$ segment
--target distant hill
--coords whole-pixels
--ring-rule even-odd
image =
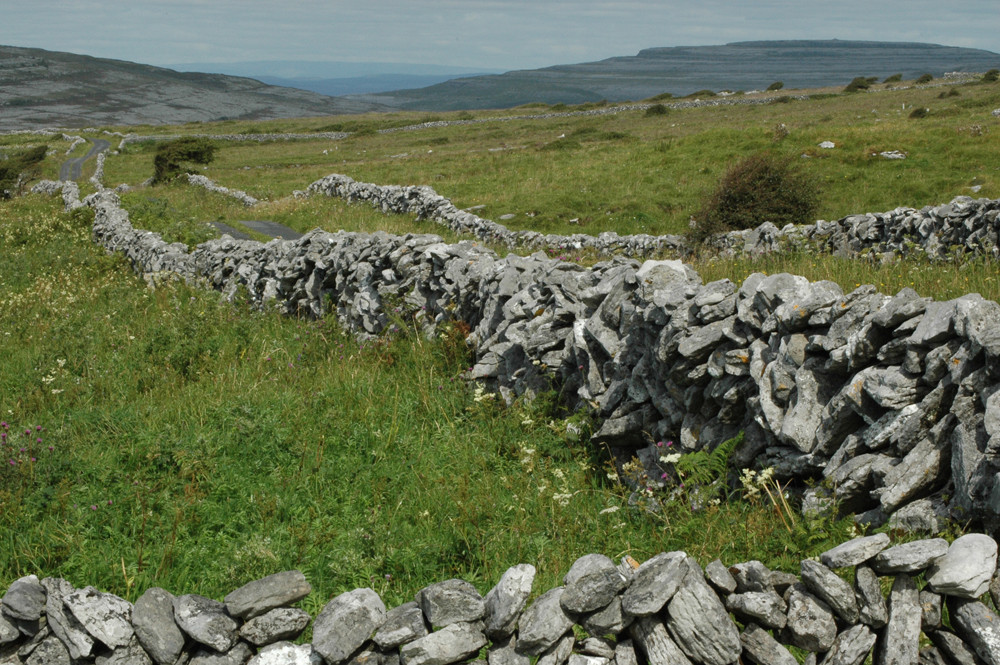
[[[386,109],[374,102],[330,97],[307,91],[269,85],[253,79],[216,74],[182,73],[173,70],[123,61],[29,48],[0,46],[0,126],[4,129],[29,129],[47,127],[79,127],[101,125],[168,124],[236,118],[245,119],[265,119],[355,113]]]
[[[882,78],[898,73],[911,80],[926,72],[938,76],[954,71],[983,71],[1000,66],[1000,54],[988,51],[931,44],[821,40],[739,42],[718,46],[654,48],[642,50],[636,56],[617,57],[597,62],[555,66],[542,69],[514,71],[498,75],[461,78],[420,89],[402,90],[376,95],[350,96],[356,100],[374,102],[401,109],[426,110],[451,110],[510,107],[533,102],[577,104],[602,100],[616,101],[645,99],[666,91],[680,97],[703,89],[720,90],[742,90],[763,89],[779,79],[788,88],[809,88],[845,85],[856,76],[876,76]]]

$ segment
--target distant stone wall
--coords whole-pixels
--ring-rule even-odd
[[[739,662],[779,665],[797,664],[788,646],[809,652],[812,663],[856,665],[873,655],[875,664],[1000,663],[1000,617],[978,598],[989,592],[995,605],[1000,605],[996,542],[987,535],[969,534],[953,541],[929,539],[889,547],[890,537],[883,534],[852,540],[822,554],[819,561],[802,560],[799,575],[770,571],[758,560],[726,567],[718,558],[704,568],[682,551],[662,553],[640,564],[627,557],[618,565],[601,553],[585,555],[572,564],[561,585],[531,598],[536,569],[528,563],[509,568],[485,597],[470,583],[455,578],[428,585],[412,601],[388,610],[377,593],[368,587],[342,593],[329,600],[316,618],[291,606],[311,593],[311,586],[299,570],[282,572],[249,583],[228,594],[222,602],[194,594],[175,596],[160,587],[146,590],[134,604],[89,586],[78,590],[66,579],[25,576],[11,583],[0,603],[0,662],[33,665],[69,665],[73,663],[155,665],[447,665],[467,662],[485,651],[488,665],[593,665],[728,665]],[[312,643],[291,643],[312,623]],[[923,634],[932,644],[920,647]]]
[[[843,256],[870,255],[881,260],[918,253],[934,258],[947,258],[959,253],[1000,258],[1000,200],[978,199],[962,196],[945,205],[920,209],[900,208],[887,212],[852,215],[830,222],[821,220],[809,225],[788,225],[780,229],[768,221],[751,230],[732,232],[715,238],[712,244],[724,253],[754,255],[795,248],[834,253]],[[670,254],[683,257],[689,250],[682,235],[653,236],[645,234],[621,236],[611,231],[594,236],[583,234],[561,235],[525,231],[515,232],[498,223],[459,209],[428,186],[387,186],[357,182],[345,175],[332,174],[310,184],[307,191],[352,201],[365,201],[386,213],[410,214],[442,224],[454,232],[471,235],[479,240],[513,248],[534,249],[588,249],[603,254],[620,254],[637,257]]]
[[[936,530],[950,517],[980,522],[993,529],[1000,525],[1000,461],[994,453],[1000,439],[1000,305],[974,294],[943,303],[920,297],[909,288],[888,297],[865,285],[845,295],[837,285],[786,274],[749,276],[739,288],[727,279],[706,284],[680,261],[637,261],[620,258],[585,267],[537,255],[500,257],[473,243],[444,244],[438,236],[311,232],[299,240],[262,243],[224,238],[203,243],[189,253],[185,245],[165,243],[158,234],[134,229],[114,193],[106,191],[87,198],[96,213],[93,238],[109,250],[123,253],[150,280],[165,272],[201,281],[231,298],[241,291],[256,303],[277,305],[287,313],[321,317],[331,308],[346,328],[366,337],[380,334],[390,322],[390,311],[399,307],[428,333],[454,319],[468,323],[476,360],[470,376],[509,400],[553,388],[570,407],[593,409],[601,420],[591,445],[608,447],[620,464],[637,456],[646,469],[638,490],[659,488],[671,471],[655,443],[670,440],[679,452],[710,450],[740,433],[746,433],[732,460],[736,468],[773,468],[777,478],[825,481],[806,491],[804,508],[856,513],[862,523]]]

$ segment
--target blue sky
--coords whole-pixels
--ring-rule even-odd
[[[597,60],[618,55],[631,55],[647,47],[714,44],[757,39],[852,39],[886,41],[916,41],[1000,51],[1000,36],[997,0],[964,0],[960,3],[943,3],[938,0],[726,0],[668,1],[626,0],[615,2],[591,0],[374,0],[345,2],[341,0],[180,0],[168,2],[149,0],[110,1],[94,0],[0,0],[0,44],[45,48],[160,65],[193,62],[229,62],[270,60],[363,61],[433,64],[506,70]]]

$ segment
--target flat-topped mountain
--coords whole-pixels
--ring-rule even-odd
[[[644,99],[667,91],[680,97],[700,90],[742,90],[763,89],[779,79],[788,88],[812,88],[845,85],[856,76],[876,76],[882,78],[898,73],[909,80],[927,72],[939,77],[947,72],[982,72],[1000,66],[1000,55],[989,51],[931,44],[826,40],[740,42],[717,46],[686,46],[644,49],[634,56],[616,57],[596,62],[554,66],[541,69],[514,71],[499,75],[461,78],[421,89],[397,91],[375,95],[351,96],[355,99],[372,101],[402,109],[449,110],[510,107],[533,102],[577,104],[602,100],[616,101]]]
[[[254,79],[216,74],[187,73],[131,62],[29,48],[0,46],[0,127],[7,130],[52,127],[79,127],[101,125],[168,124],[227,119],[268,119],[366,112],[383,108],[369,101],[335,98],[303,90],[268,85]]]

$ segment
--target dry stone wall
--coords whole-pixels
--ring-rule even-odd
[[[239,241],[226,237],[188,249],[132,227],[114,192],[104,191],[86,199],[95,210],[94,239],[109,250],[125,254],[137,271],[152,279],[164,272],[202,281],[231,298],[243,292],[255,303],[276,305],[288,313],[320,317],[332,310],[347,328],[363,336],[379,335],[390,323],[390,314],[399,309],[429,334],[450,320],[467,323],[476,362],[469,375],[509,401],[554,388],[571,407],[594,409],[600,423],[590,445],[607,447],[621,464],[636,456],[646,469],[637,481],[655,489],[672,470],[656,443],[673,440],[679,453],[713,449],[742,432],[744,436],[732,459],[736,468],[771,468],[777,478],[824,481],[804,493],[803,508],[855,514],[860,523],[936,531],[951,517],[997,529],[1000,519],[1000,305],[974,294],[939,303],[907,289],[889,297],[866,285],[846,294],[833,282],[813,282],[791,274],[750,275],[740,287],[726,279],[705,284],[691,268],[678,261],[645,261],[617,258],[587,268],[537,254],[501,257],[473,243],[444,244],[438,236],[311,232],[297,241]]]
[[[930,663],[1000,664],[1000,618],[981,596],[1000,606],[996,541],[984,534],[970,534],[954,540],[928,539],[891,546],[887,534],[854,539],[802,563],[798,575],[769,570],[758,560],[727,566],[717,559],[704,567],[682,551],[661,553],[640,564],[626,556],[618,565],[602,553],[579,558],[566,573],[562,585],[534,595],[535,568],[528,563],[511,567],[484,597],[471,583],[453,578],[420,589],[413,601],[388,609],[375,590],[365,588],[344,592],[329,600],[315,619],[293,605],[311,593],[311,586],[300,571],[286,571],[243,585],[219,601],[194,594],[176,596],[161,588],[150,588],[133,603],[88,586],[80,590],[64,579],[28,575],[13,582],[0,601],[0,663],[46,665],[80,663],[146,665],[445,665],[472,662],[496,665],[665,665],[796,664],[791,647],[808,652],[808,663],[858,665],[871,656],[875,665]],[[312,643],[292,643],[312,623]]]

